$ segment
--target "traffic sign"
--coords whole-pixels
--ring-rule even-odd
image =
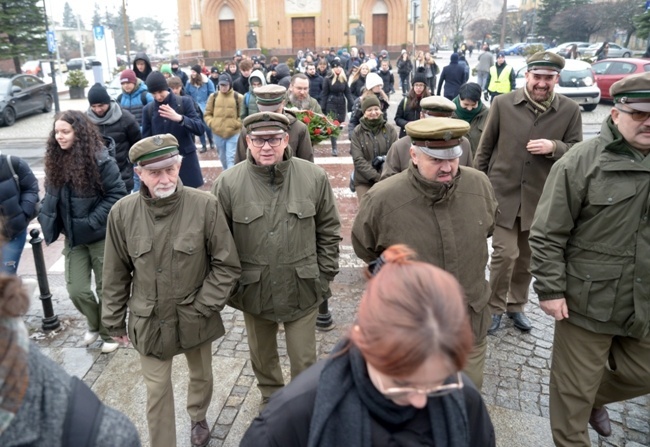
[[[99,26],[95,26],[93,29],[94,32],[94,36],[96,40],[103,40],[104,36],[104,27],[100,25]]]
[[[47,31],[46,36],[47,36],[47,40],[48,50],[51,54],[56,52],[56,39],[54,31]]]

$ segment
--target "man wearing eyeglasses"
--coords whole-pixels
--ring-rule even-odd
[[[490,266],[490,282],[491,294],[489,304],[492,315],[492,323],[488,332],[492,334],[499,329],[504,312],[512,320],[514,327],[523,332],[529,332],[533,327],[524,312],[528,299],[528,292],[531,280],[530,269],[530,250],[528,238],[534,213],[545,182],[552,165],[574,145],[582,140],[582,124],[579,106],[571,99],[553,92],[565,63],[565,59],[551,52],[537,52],[527,59],[526,86],[511,92],[495,97],[482,132],[474,162],[475,167],[487,174],[494,188],[500,209],[492,241],[493,249]]]
[[[315,327],[319,304],[329,296],[329,284],[338,272],[340,221],[335,198],[326,173],[321,167],[293,156],[289,144],[289,119],[283,114],[268,112],[252,114],[244,120],[249,158],[221,174],[211,190],[217,197],[233,235],[242,266],[242,273],[239,285],[229,299],[228,305],[243,310],[252,365],[262,397],[261,407],[265,406],[272,393],[284,386],[276,338],[280,322],[284,325],[287,351],[291,366],[292,379],[316,361]]]
[[[650,189],[650,72],[624,78],[611,86],[610,91],[614,104],[609,117],[603,122],[599,136],[577,145],[553,166],[543,191],[531,230],[532,270],[542,309],[556,320],[550,381],[550,419],[555,446],[591,446],[587,422],[602,436],[611,435],[611,426],[605,404],[650,394],[650,228],[648,224]]]

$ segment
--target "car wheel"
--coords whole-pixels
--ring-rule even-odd
[[[625,52],[622,56],[623,58],[627,58],[631,57],[631,54],[629,52]]]
[[[41,110],[45,113],[49,113],[52,109],[53,102],[53,98],[50,96],[46,96],[46,97],[43,109]]]
[[[10,107],[7,107],[4,112],[3,115],[3,121],[5,125],[5,126],[9,127],[13,125],[15,123],[16,119],[16,115],[14,109]]]
[[[586,104],[588,105],[583,105],[584,110],[587,112],[591,112],[595,110],[597,106],[597,104]]]

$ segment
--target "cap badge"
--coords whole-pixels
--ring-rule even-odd
[[[625,97],[620,98],[620,103],[626,104],[624,103],[626,103],[628,98],[624,96]]]
[[[153,137],[153,143],[158,146],[162,146],[163,142],[163,138],[161,135],[157,135]]]
[[[445,141],[450,141],[453,135],[451,131],[448,131],[444,133],[443,137]]]
[[[548,61],[550,60],[550,56],[547,54],[546,54],[543,56],[543,60]]]

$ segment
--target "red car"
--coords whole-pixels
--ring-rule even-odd
[[[646,72],[650,71],[650,59],[628,58],[613,58],[599,61],[592,64],[592,68],[595,74],[596,81],[601,93],[601,100],[612,100],[611,96],[609,92],[611,85],[616,82],[629,75]]]

